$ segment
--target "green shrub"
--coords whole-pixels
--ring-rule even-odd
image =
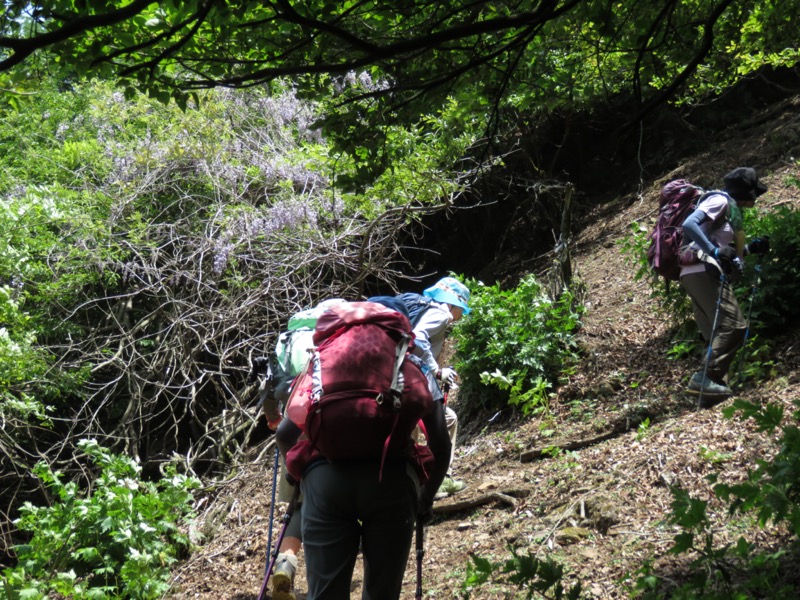
[[[523,554],[512,547],[509,549],[511,557],[500,563],[471,553],[466,575],[461,588],[465,599],[470,600],[471,594],[487,582],[512,585],[523,591],[525,599],[544,598],[578,600],[581,596],[582,587],[579,581],[565,590],[563,583],[564,571],[563,567],[551,559],[539,559],[529,553]]]
[[[545,289],[533,276],[526,276],[514,289],[502,290],[499,285],[488,286],[474,280],[467,282],[472,292],[470,317],[460,320],[456,329],[456,368],[462,377],[463,383],[459,400],[461,409],[484,408],[492,410],[511,405],[519,408],[525,414],[546,408],[550,389],[558,383],[559,378],[577,357],[577,346],[574,335],[579,326],[583,307],[576,305],[572,295],[567,291],[555,302],[549,298]]]
[[[745,211],[745,230],[753,235],[768,235],[770,239],[770,252],[762,257],[747,257],[746,268],[738,290],[739,297],[743,299],[742,307],[746,312],[749,307],[749,293],[753,284],[757,283],[757,290],[752,305],[752,318],[755,329],[771,332],[783,331],[790,322],[796,319],[796,307],[800,302],[800,264],[797,260],[800,250],[800,211],[786,206],[781,206],[769,212]]]
[[[77,599],[128,598],[144,599],[159,598],[168,590],[169,569],[189,546],[189,538],[179,530],[180,524],[192,516],[192,489],[199,487],[199,481],[168,470],[166,477],[156,483],[142,481],[139,465],[132,459],[115,455],[91,440],[82,440],[79,445],[101,472],[88,491],[81,490],[75,482],[64,483],[60,474],[41,462],[34,472],[56,497],[51,506],[37,507],[27,502],[21,509],[21,516],[16,523],[20,530],[32,534],[28,544],[17,546],[18,565],[3,572],[6,596],[9,600],[45,598],[54,593]]]
[[[762,526],[770,521],[786,523],[795,536],[800,537],[800,426],[800,410],[796,410],[788,423],[784,425],[784,407],[777,404],[760,405],[738,399],[724,413],[729,417],[738,411],[742,419],[752,419],[760,430],[769,435],[781,427],[778,452],[770,460],[758,459],[756,468],[750,472],[747,482],[735,485],[717,484],[714,489],[716,495],[729,503],[731,511],[755,511]],[[800,407],[800,400],[795,400],[796,407]]]

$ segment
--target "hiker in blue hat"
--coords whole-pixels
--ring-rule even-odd
[[[444,277],[434,285],[424,290],[422,295],[433,300],[414,326],[415,342],[415,352],[442,383],[447,388],[455,387],[458,379],[457,373],[451,367],[441,367],[437,361],[442,350],[449,326],[471,312],[469,307],[470,291],[466,286],[453,277]],[[449,406],[445,406],[445,416],[451,443],[451,459],[447,474],[435,498],[440,499],[465,489],[466,485],[463,481],[454,478],[452,474],[452,465],[456,442],[458,422],[456,412]]]
[[[769,237],[756,237],[746,244],[740,208],[753,208],[757,198],[768,190],[759,180],[756,171],[749,167],[739,167],[723,176],[723,189],[704,194],[696,208],[683,223],[683,231],[697,259],[682,265],[680,275],[681,284],[691,298],[695,319],[704,339],[710,346],[703,369],[694,373],[689,382],[688,393],[700,396],[700,408],[709,408],[732,394],[726,382],[730,365],[744,341],[747,324],[730,282],[738,276],[743,266],[742,259],[749,254],[763,254],[769,251]]]

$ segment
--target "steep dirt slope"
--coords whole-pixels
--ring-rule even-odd
[[[574,241],[574,265],[586,288],[587,312],[581,338],[586,353],[579,370],[553,400],[548,418],[501,423],[465,423],[456,461],[458,475],[470,484],[466,491],[437,503],[435,519],[427,529],[423,587],[426,599],[463,597],[459,593],[470,553],[497,560],[508,557],[508,545],[541,557],[553,557],[566,564],[570,578],[582,581],[590,598],[627,598],[625,578],[653,557],[655,571],[679,579],[685,565],[666,554],[677,529],[663,521],[673,499],[667,486],[679,484],[710,503],[719,544],[746,533],[761,549],[785,547],[788,534],[779,528],[756,529],[748,519],[730,520],[713,497],[705,477],[718,470],[723,481],[741,481],[754,460],[774,452],[774,444],[748,422],[724,419],[719,408],[698,412],[682,390],[698,359],[666,361],[670,323],[659,313],[644,283],[634,281],[633,269],[616,245],[634,222],[648,223],[655,213],[656,189],[669,177],[690,176],[712,186],[727,169],[745,164],[758,167],[771,189],[763,204],[800,204],[789,182],[800,180],[800,168],[794,158],[800,146],[800,120],[795,115],[796,102],[721,135],[715,153],[691,159],[624,198],[587,214]],[[260,587],[266,555],[273,450],[267,444],[256,451],[253,462],[214,487],[198,508],[205,542],[175,573],[174,599],[254,599]],[[779,342],[777,378],[742,390],[741,397],[790,403],[800,393],[800,355],[797,332],[789,332]],[[470,596],[483,599],[515,597],[512,590],[500,585],[485,585]],[[403,599],[414,599],[416,569],[412,550]],[[570,442],[579,447],[552,455],[537,450]],[[360,565],[351,597],[360,597]],[[301,567],[298,598],[302,598],[304,572]],[[277,536],[279,508],[272,536]]]

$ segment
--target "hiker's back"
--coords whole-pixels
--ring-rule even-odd
[[[405,292],[396,296],[405,306],[412,329],[417,325],[425,311],[429,309],[433,300],[421,294],[413,292]]]

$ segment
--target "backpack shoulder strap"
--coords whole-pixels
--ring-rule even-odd
[[[418,324],[424,313],[431,305],[434,301],[430,298],[421,294],[414,292],[408,292],[397,295],[397,297],[401,299],[408,309],[412,328]]]
[[[399,411],[401,397],[404,385],[401,369],[404,359],[412,338],[409,334],[403,332],[400,340],[397,345],[392,381],[390,388],[394,409]]]

